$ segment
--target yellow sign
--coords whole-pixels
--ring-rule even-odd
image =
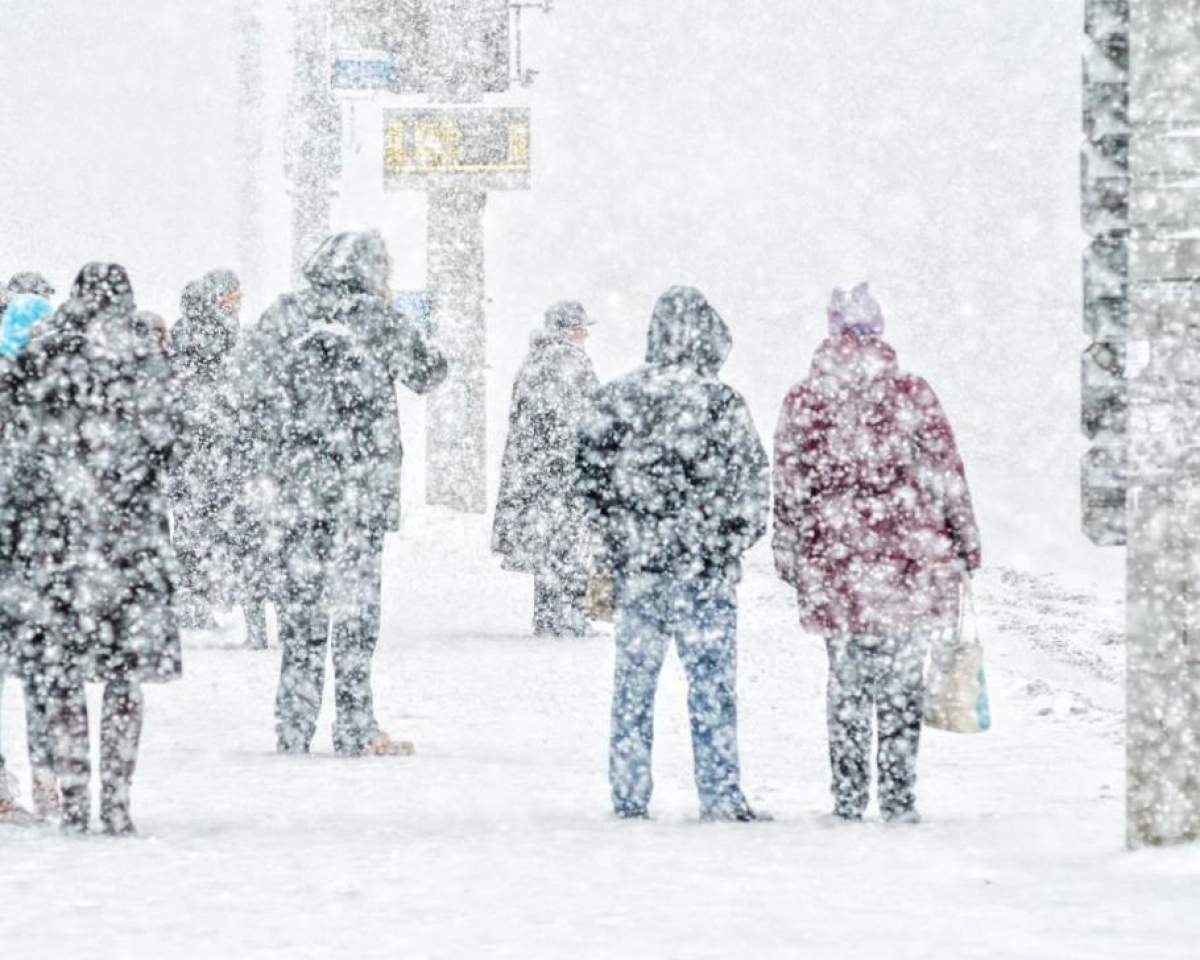
[[[499,108],[421,109],[385,111],[385,180],[390,187],[401,189],[426,189],[434,181],[466,182],[481,189],[527,189],[531,166],[530,155],[530,115],[527,109]]]

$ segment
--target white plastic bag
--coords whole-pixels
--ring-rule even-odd
[[[926,694],[924,712],[925,726],[956,733],[979,733],[990,729],[991,721],[983,658],[983,648],[979,638],[969,577],[964,577],[961,590],[957,628],[949,635],[933,640],[926,675]]]

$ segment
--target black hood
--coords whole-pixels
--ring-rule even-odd
[[[208,273],[199,281],[187,284],[181,298],[181,319],[171,331],[172,346],[177,353],[191,360],[203,363],[215,363],[225,359],[237,343],[237,327],[236,316],[225,313],[218,304],[230,291],[238,289],[239,283],[235,274],[227,270],[215,270]]]
[[[69,299],[60,309],[57,316],[59,324],[82,330],[88,328],[98,319],[129,318],[136,309],[133,290],[126,270],[117,263],[91,262],[82,268],[74,281]]]
[[[657,366],[688,366],[709,377],[715,375],[727,359],[732,347],[731,334],[723,319],[698,290],[692,287],[675,286],[671,288],[660,297],[654,308],[649,330],[646,363]]]
[[[358,233],[342,233],[329,237],[306,263],[303,274],[315,289],[343,294],[363,294],[386,297],[389,263],[385,242],[377,230]]]

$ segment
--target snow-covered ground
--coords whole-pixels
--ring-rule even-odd
[[[298,760],[273,753],[272,702],[279,653],[239,650],[240,633],[190,638],[182,684],[152,689],[134,811],[142,836],[132,841],[66,840],[51,829],[0,832],[0,956],[5,958],[254,957],[864,957],[1195,958],[1200,942],[1200,849],[1123,851],[1120,607],[1031,576],[988,571],[978,585],[982,629],[988,649],[995,729],[978,738],[928,732],[922,747],[920,827],[830,823],[823,721],[824,656],[817,639],[799,634],[787,593],[770,576],[767,552],[756,551],[741,596],[741,737],[745,783],[753,800],[779,818],[768,825],[700,825],[695,810],[681,671],[670,665],[660,691],[653,823],[617,823],[609,813],[605,775],[611,641],[536,642],[528,637],[529,583],[495,569],[481,522],[418,510],[389,550],[384,632],[375,673],[379,715],[391,732],[417,740],[415,759],[341,761],[330,752],[327,707],[314,756]],[[3,704],[6,753],[23,776],[20,700],[10,681]]]

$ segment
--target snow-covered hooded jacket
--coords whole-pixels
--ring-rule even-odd
[[[172,607],[176,571],[160,486],[161,467],[177,437],[178,423],[169,392],[169,365],[158,338],[141,334],[129,277],[118,264],[92,263],[82,269],[66,302],[22,351],[7,381],[6,400],[13,414],[5,432],[8,488],[3,498],[4,542],[12,574],[8,586],[21,594],[21,601],[6,605],[18,624],[7,639],[22,672],[35,674],[58,668],[88,679],[168,680],[180,675],[180,644]]]
[[[586,567],[592,551],[583,502],[576,488],[577,433],[592,394],[599,385],[591,363],[583,347],[570,342],[568,330],[540,330],[533,335],[530,350],[514,382],[508,436],[503,456],[493,532],[492,550],[505,556],[505,568],[532,573],[556,568],[564,561],[577,568]]]
[[[901,372],[893,349],[878,337],[845,332],[826,339],[816,352],[809,376],[786,394],[775,436],[773,547],[778,574],[798,591],[804,625],[813,632],[883,635],[947,623],[956,615],[960,570],[980,567],[980,540],[962,463],[951,427],[932,389],[922,378]]]
[[[185,424],[171,472],[170,499],[176,522],[176,535],[220,550],[237,533],[232,528],[231,509],[237,492],[234,475],[239,463],[236,446],[239,423],[239,387],[233,351],[238,337],[237,317],[221,308],[220,300],[238,287],[237,277],[228,271],[219,270],[208,273],[199,281],[188,284],[181,297],[181,317],[170,330],[174,389]]]
[[[682,578],[711,577],[739,580],[741,555],[765,533],[769,514],[769,462],[741,394],[716,378],[733,344],[727,325],[696,288],[674,286],[658,300],[651,319],[645,366],[598,390],[579,434],[578,483],[616,573],[659,572]]]
[[[303,273],[311,286],[278,299],[247,338],[240,365],[244,396],[244,417],[255,435],[243,445],[280,495],[283,512],[270,519],[273,526],[287,528],[304,521],[304,510],[320,499],[323,511],[351,510],[377,534],[398,527],[402,449],[394,389],[398,382],[421,394],[438,386],[447,374],[447,361],[421,330],[388,302],[386,284],[388,261],[383,239],[375,232],[339,234],[329,238],[310,259]],[[353,395],[363,398],[353,426],[342,428],[333,413]],[[340,470],[350,470],[355,482],[338,497],[341,506],[326,501]],[[317,379],[325,363],[333,371],[326,380]],[[319,454],[340,449],[331,459]]]

